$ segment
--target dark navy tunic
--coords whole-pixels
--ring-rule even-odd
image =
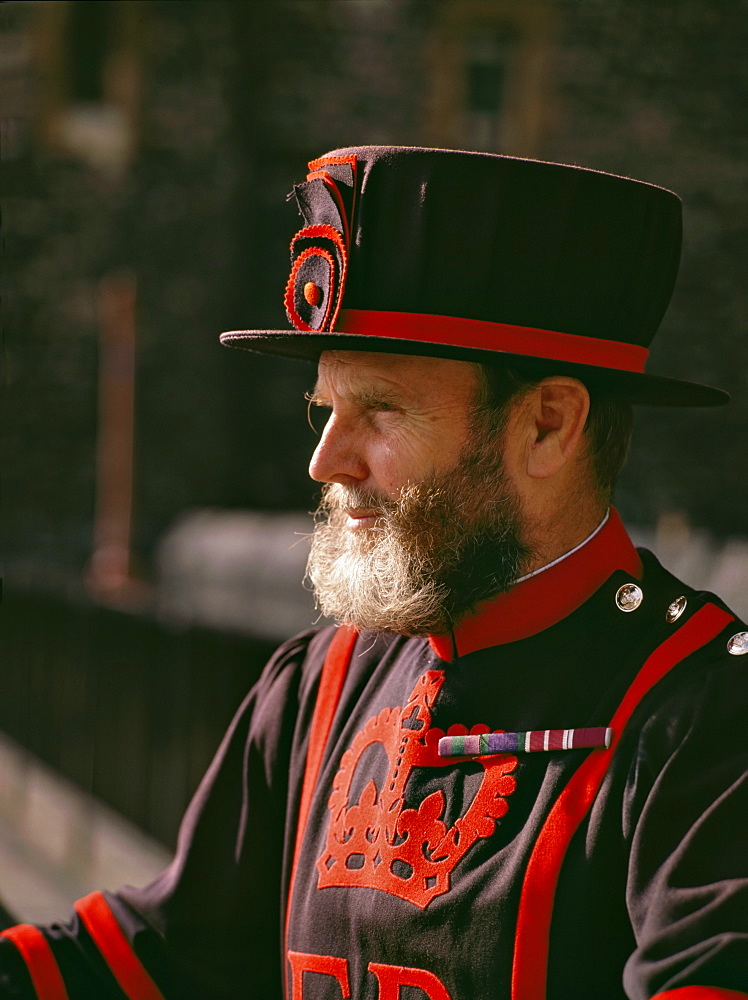
[[[712,595],[695,592],[671,576],[646,552],[636,555],[615,518],[587,547],[488,605],[453,636],[428,640],[386,635],[358,636],[326,743],[288,901],[310,727],[323,663],[335,629],[311,630],[281,646],[237,714],[184,819],[174,863],[147,888],[88,897],[71,923],[38,930],[71,1000],[132,997],[225,1000],[286,997],[301,1000],[534,1000],[527,987],[537,970],[522,968],[512,993],[519,933],[533,956],[539,927],[542,994],[550,1000],[648,1000],[655,997],[715,1000],[748,991],[748,908],[745,690],[748,658],[727,650],[731,637],[745,630]],[[644,664],[679,644],[671,668],[639,699],[614,748],[508,753],[470,759],[439,757],[437,740],[446,734],[608,726]],[[537,843],[554,843],[548,818],[586,759],[608,753],[603,780],[558,862],[535,856],[535,863],[558,868],[549,927],[543,932],[542,901],[521,889]],[[44,970],[22,935],[0,942],[1,997],[32,998]],[[619,590],[635,582],[644,598],[631,612],[620,609]],[[680,597],[686,605],[676,619],[668,609]]]

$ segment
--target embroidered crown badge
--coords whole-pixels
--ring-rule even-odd
[[[442,671],[429,671],[420,677],[404,708],[385,708],[356,735],[349,750],[343,755],[328,805],[331,815],[325,849],[317,862],[319,889],[330,886],[375,888],[405,900],[423,909],[436,897],[449,891],[454,868],[476,842],[492,835],[498,820],[508,812],[506,797],[514,792],[517,758],[503,753],[473,761],[484,768],[479,789],[465,812],[450,829],[443,821],[447,801],[441,789],[426,796],[417,808],[405,808],[405,791],[413,768],[454,766],[460,759],[439,757],[438,744],[444,732],[431,726],[431,709],[445,678]],[[376,743],[382,746],[389,760],[388,774],[380,787],[371,779],[361,792],[358,803],[348,802],[355,773],[364,752]],[[451,726],[446,735],[468,735],[465,726]],[[488,725],[472,727],[470,736],[490,731]]]

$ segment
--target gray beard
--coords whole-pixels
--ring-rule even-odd
[[[362,631],[383,631],[412,636],[448,633],[482,601],[506,591],[524,571],[531,555],[518,498],[501,462],[483,441],[466,452],[452,471],[423,483],[406,486],[395,501],[336,484],[325,486],[316,519],[307,570],[321,614]],[[356,530],[347,529],[345,508],[371,509],[379,515],[375,526]]]

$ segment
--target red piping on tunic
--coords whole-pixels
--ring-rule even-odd
[[[587,814],[602,783],[623,730],[635,709],[649,690],[677,664],[715,637],[734,618],[716,605],[707,604],[649,656],[624,696],[610,724],[614,732],[610,750],[594,750],[579,767],[559,796],[540,831],[528,863],[520,898],[516,933],[511,996],[513,1000],[545,1000],[550,930],[555,893],[561,867],[571,840]],[[702,1000],[699,994],[691,998],[687,994],[677,1000]],[[702,999],[710,1000],[708,992]]]
[[[494,322],[438,315],[350,309],[341,311],[334,328],[335,333],[382,337],[494,351],[638,373],[644,372],[649,350],[636,344]]]
[[[293,859],[288,891],[285,926],[286,954],[288,931],[296,872],[310,809],[326,745],[358,633],[352,627],[343,625],[336,632],[326,655],[322,670],[311,726],[297,825]]]
[[[483,648],[520,640],[536,634],[559,622],[587,601],[605,582],[616,569],[629,573],[637,580],[642,580],[641,560],[615,509],[611,508],[608,521],[594,536],[578,550],[556,564],[517,584],[509,591],[482,605],[477,613],[464,619],[452,635],[431,636],[429,641],[434,653],[447,661]]]
[[[64,982],[52,950],[46,938],[37,927],[27,924],[19,924],[0,932],[0,936],[11,940],[21,955],[25,962],[38,1000],[69,1000]]]
[[[120,987],[130,1000],[164,1000],[163,995],[137,957],[102,893],[93,892],[74,903],[74,908],[100,952]]]

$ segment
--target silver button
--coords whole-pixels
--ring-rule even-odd
[[[675,622],[682,614],[686,608],[688,602],[686,597],[682,595],[675,599],[668,607],[665,616],[666,621],[669,623]]]
[[[618,608],[622,611],[627,612],[631,612],[637,609],[642,602],[644,596],[642,590],[635,583],[628,583],[621,586],[617,591],[615,600]]]
[[[748,653],[748,632],[744,631],[735,634],[728,640],[727,647],[728,654],[736,655],[743,655]]]

